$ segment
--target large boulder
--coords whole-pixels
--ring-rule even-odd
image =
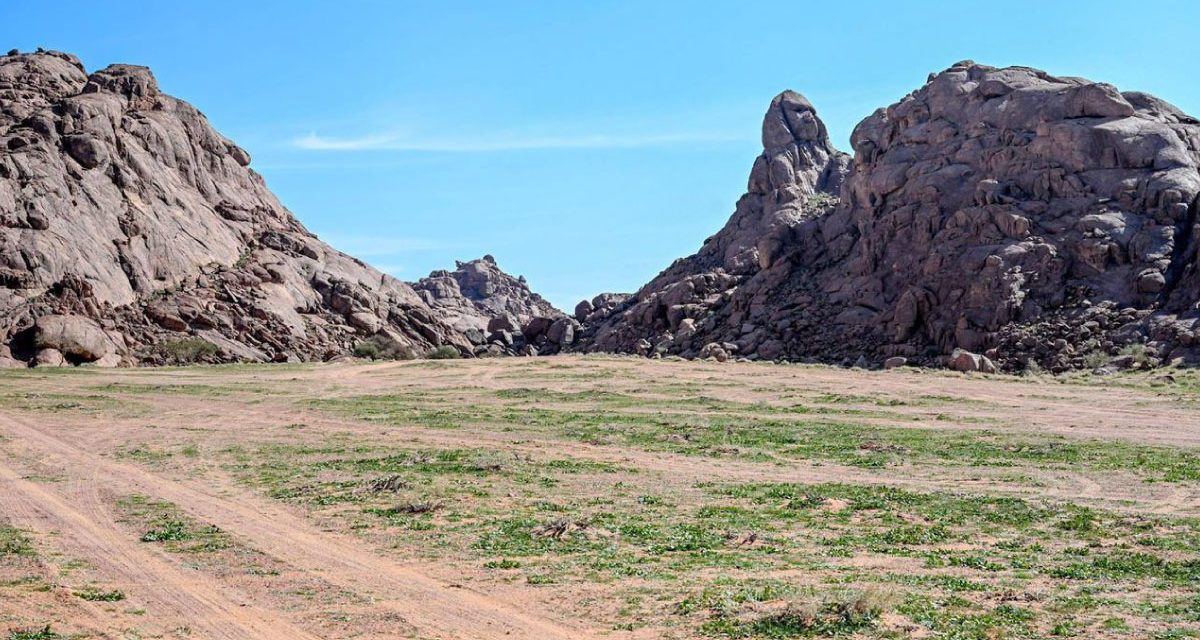
[[[63,367],[70,364],[61,352],[52,348],[42,348],[36,353],[32,361],[33,366],[44,368]]]
[[[82,362],[96,361],[115,352],[115,346],[100,326],[90,319],[82,316],[60,315],[48,315],[37,319],[35,345],[40,349],[53,349],[66,356]]]
[[[575,341],[578,328],[578,322],[572,318],[562,317],[553,321],[546,333],[547,338],[550,342],[563,347],[572,345]]]
[[[555,321],[555,318],[545,317],[534,317],[524,324],[521,328],[521,333],[527,342],[535,342],[541,337],[546,334]]]
[[[965,372],[996,373],[997,369],[993,362],[984,355],[977,354],[961,349],[955,349],[949,357],[947,363],[950,368],[956,371]]]
[[[576,306],[574,312],[574,316],[579,322],[583,322],[587,321],[588,317],[594,310],[593,304],[588,300],[581,300]]]

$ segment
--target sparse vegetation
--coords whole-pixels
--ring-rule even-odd
[[[311,516],[320,528],[360,538],[362,548],[413,559],[448,581],[469,580],[481,594],[492,588],[547,590],[587,605],[587,625],[654,636],[733,638],[944,638],[948,639],[1186,637],[1200,628],[1200,522],[1177,499],[1200,486],[1200,454],[1187,431],[1161,426],[1137,439],[1123,418],[1107,431],[1074,432],[1080,407],[1104,406],[1109,389],[1126,401],[1173,411],[1185,425],[1200,395],[1200,374],[1172,369],[1170,382],[1143,371],[1063,378],[1037,384],[1011,379],[962,381],[923,371],[879,373],[906,386],[841,387],[836,369],[765,365],[709,365],[660,363],[595,357],[494,362],[421,360],[392,367],[356,367],[351,382],[310,368],[174,369],[161,383],[145,372],[108,382],[49,376],[46,390],[21,379],[20,393],[75,395],[80,387],[111,396],[102,416],[132,397],[150,407],[203,400],[203,416],[144,420],[149,431],[106,446],[111,459],[183,482],[216,482],[225,495],[253,492]],[[325,607],[325,619],[350,626],[349,609],[324,603],[358,596],[308,583],[314,578],[243,545],[248,531],[223,531],[178,506],[147,496],[126,496],[115,507],[128,540],[221,580],[255,580],[284,606]],[[23,556],[27,541],[0,558],[14,567],[11,578],[0,572],[0,593],[38,594],[52,579],[19,582],[41,558]],[[113,603],[125,595],[82,567],[68,572],[76,599]]]
[[[864,591],[837,592],[812,600],[788,600],[761,612],[754,609],[735,615],[719,609],[712,619],[701,628],[709,633],[731,638],[761,637],[770,638],[811,637],[835,637],[864,632],[874,627],[882,614],[895,607],[895,599],[878,588]]]
[[[83,589],[72,593],[77,597],[86,601],[101,602],[116,602],[124,600],[126,597],[122,591],[118,590]]]
[[[425,356],[429,359],[437,360],[456,359],[461,357],[458,349],[449,345],[442,345],[433,350]]]
[[[15,629],[9,632],[9,640],[46,640],[62,638],[63,636],[53,631],[50,625],[46,625],[40,628],[23,630]]]
[[[13,528],[0,526],[0,557],[7,556],[33,556],[35,552],[30,539],[23,531]]]
[[[400,344],[382,334],[378,334],[354,344],[353,353],[355,357],[377,360],[412,360],[415,356],[411,348]]]
[[[1118,355],[1130,357],[1134,366],[1138,368],[1147,369],[1159,366],[1162,362],[1159,358],[1149,355],[1145,344],[1139,343],[1132,343],[1121,348]]]
[[[206,362],[221,356],[221,349],[215,344],[200,337],[189,337],[181,339],[161,342],[154,346],[154,350],[170,364],[182,365]]]
[[[184,553],[200,553],[218,551],[232,546],[232,542],[224,532],[214,525],[201,525],[193,521],[184,514],[173,504],[154,500],[144,495],[133,495],[121,499],[118,503],[118,507],[128,519],[139,523],[147,528],[138,540],[145,543],[161,543],[168,551]]]

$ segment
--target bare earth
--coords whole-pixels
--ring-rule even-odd
[[[1183,638],[1200,633],[1200,421],[1196,409],[1200,377],[1184,372],[1061,379],[972,377],[914,370],[871,372],[812,366],[657,361],[614,357],[557,358],[118,370],[37,370],[0,372],[0,633],[12,638],[679,638],[708,637]]]

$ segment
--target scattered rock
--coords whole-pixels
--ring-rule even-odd
[[[700,350],[699,357],[702,359],[714,359],[720,362],[726,362],[729,358],[729,354],[723,346],[717,343],[708,343]]]
[[[390,475],[373,480],[368,487],[369,491],[375,493],[387,492],[394,493],[398,492],[409,487],[411,484],[400,475]]]
[[[978,372],[992,374],[997,372],[997,368],[991,360],[985,356],[977,354],[961,349],[955,349],[950,356],[948,366],[952,369],[962,372]]]
[[[587,300],[583,300],[576,305],[574,312],[575,317],[579,322],[583,322],[587,321],[588,317],[594,310],[594,308],[591,302]]]
[[[69,364],[62,353],[56,349],[50,348],[42,348],[36,353],[31,363],[37,367],[63,367]]]

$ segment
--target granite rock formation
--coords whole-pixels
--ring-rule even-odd
[[[763,154],[755,161],[747,189],[729,222],[694,255],[678,261],[634,295],[602,311],[586,309],[582,349],[696,357],[724,352],[731,357],[803,359],[875,365],[899,356],[914,364],[949,364],[981,353],[1004,368],[1044,367],[1056,371],[1082,367],[1133,348],[1154,360],[1195,362],[1200,354],[1200,274],[1197,270],[1200,198],[1200,122],[1147,93],[1121,92],[1110,85],[1019,67],[995,68],[964,61],[930,77],[923,87],[863,120],[852,133],[853,160],[833,149],[812,106],[791,91],[774,99],[763,125]]]
[[[455,271],[439,270],[413,284],[414,289],[438,317],[466,336],[473,346],[472,353],[481,356],[550,354],[573,345],[579,324],[530,289],[524,277],[514,277],[501,270],[490,254],[467,262],[457,262]]]
[[[265,186],[245,151],[215,131],[195,107],[161,92],[148,68],[116,64],[91,74],[70,54],[41,51],[0,57],[0,366],[94,362],[103,365],[180,361],[313,360],[349,353],[357,341],[375,335],[414,355],[448,344],[468,353],[472,346],[464,334],[440,318],[410,286],[331,248],[307,231]]]

